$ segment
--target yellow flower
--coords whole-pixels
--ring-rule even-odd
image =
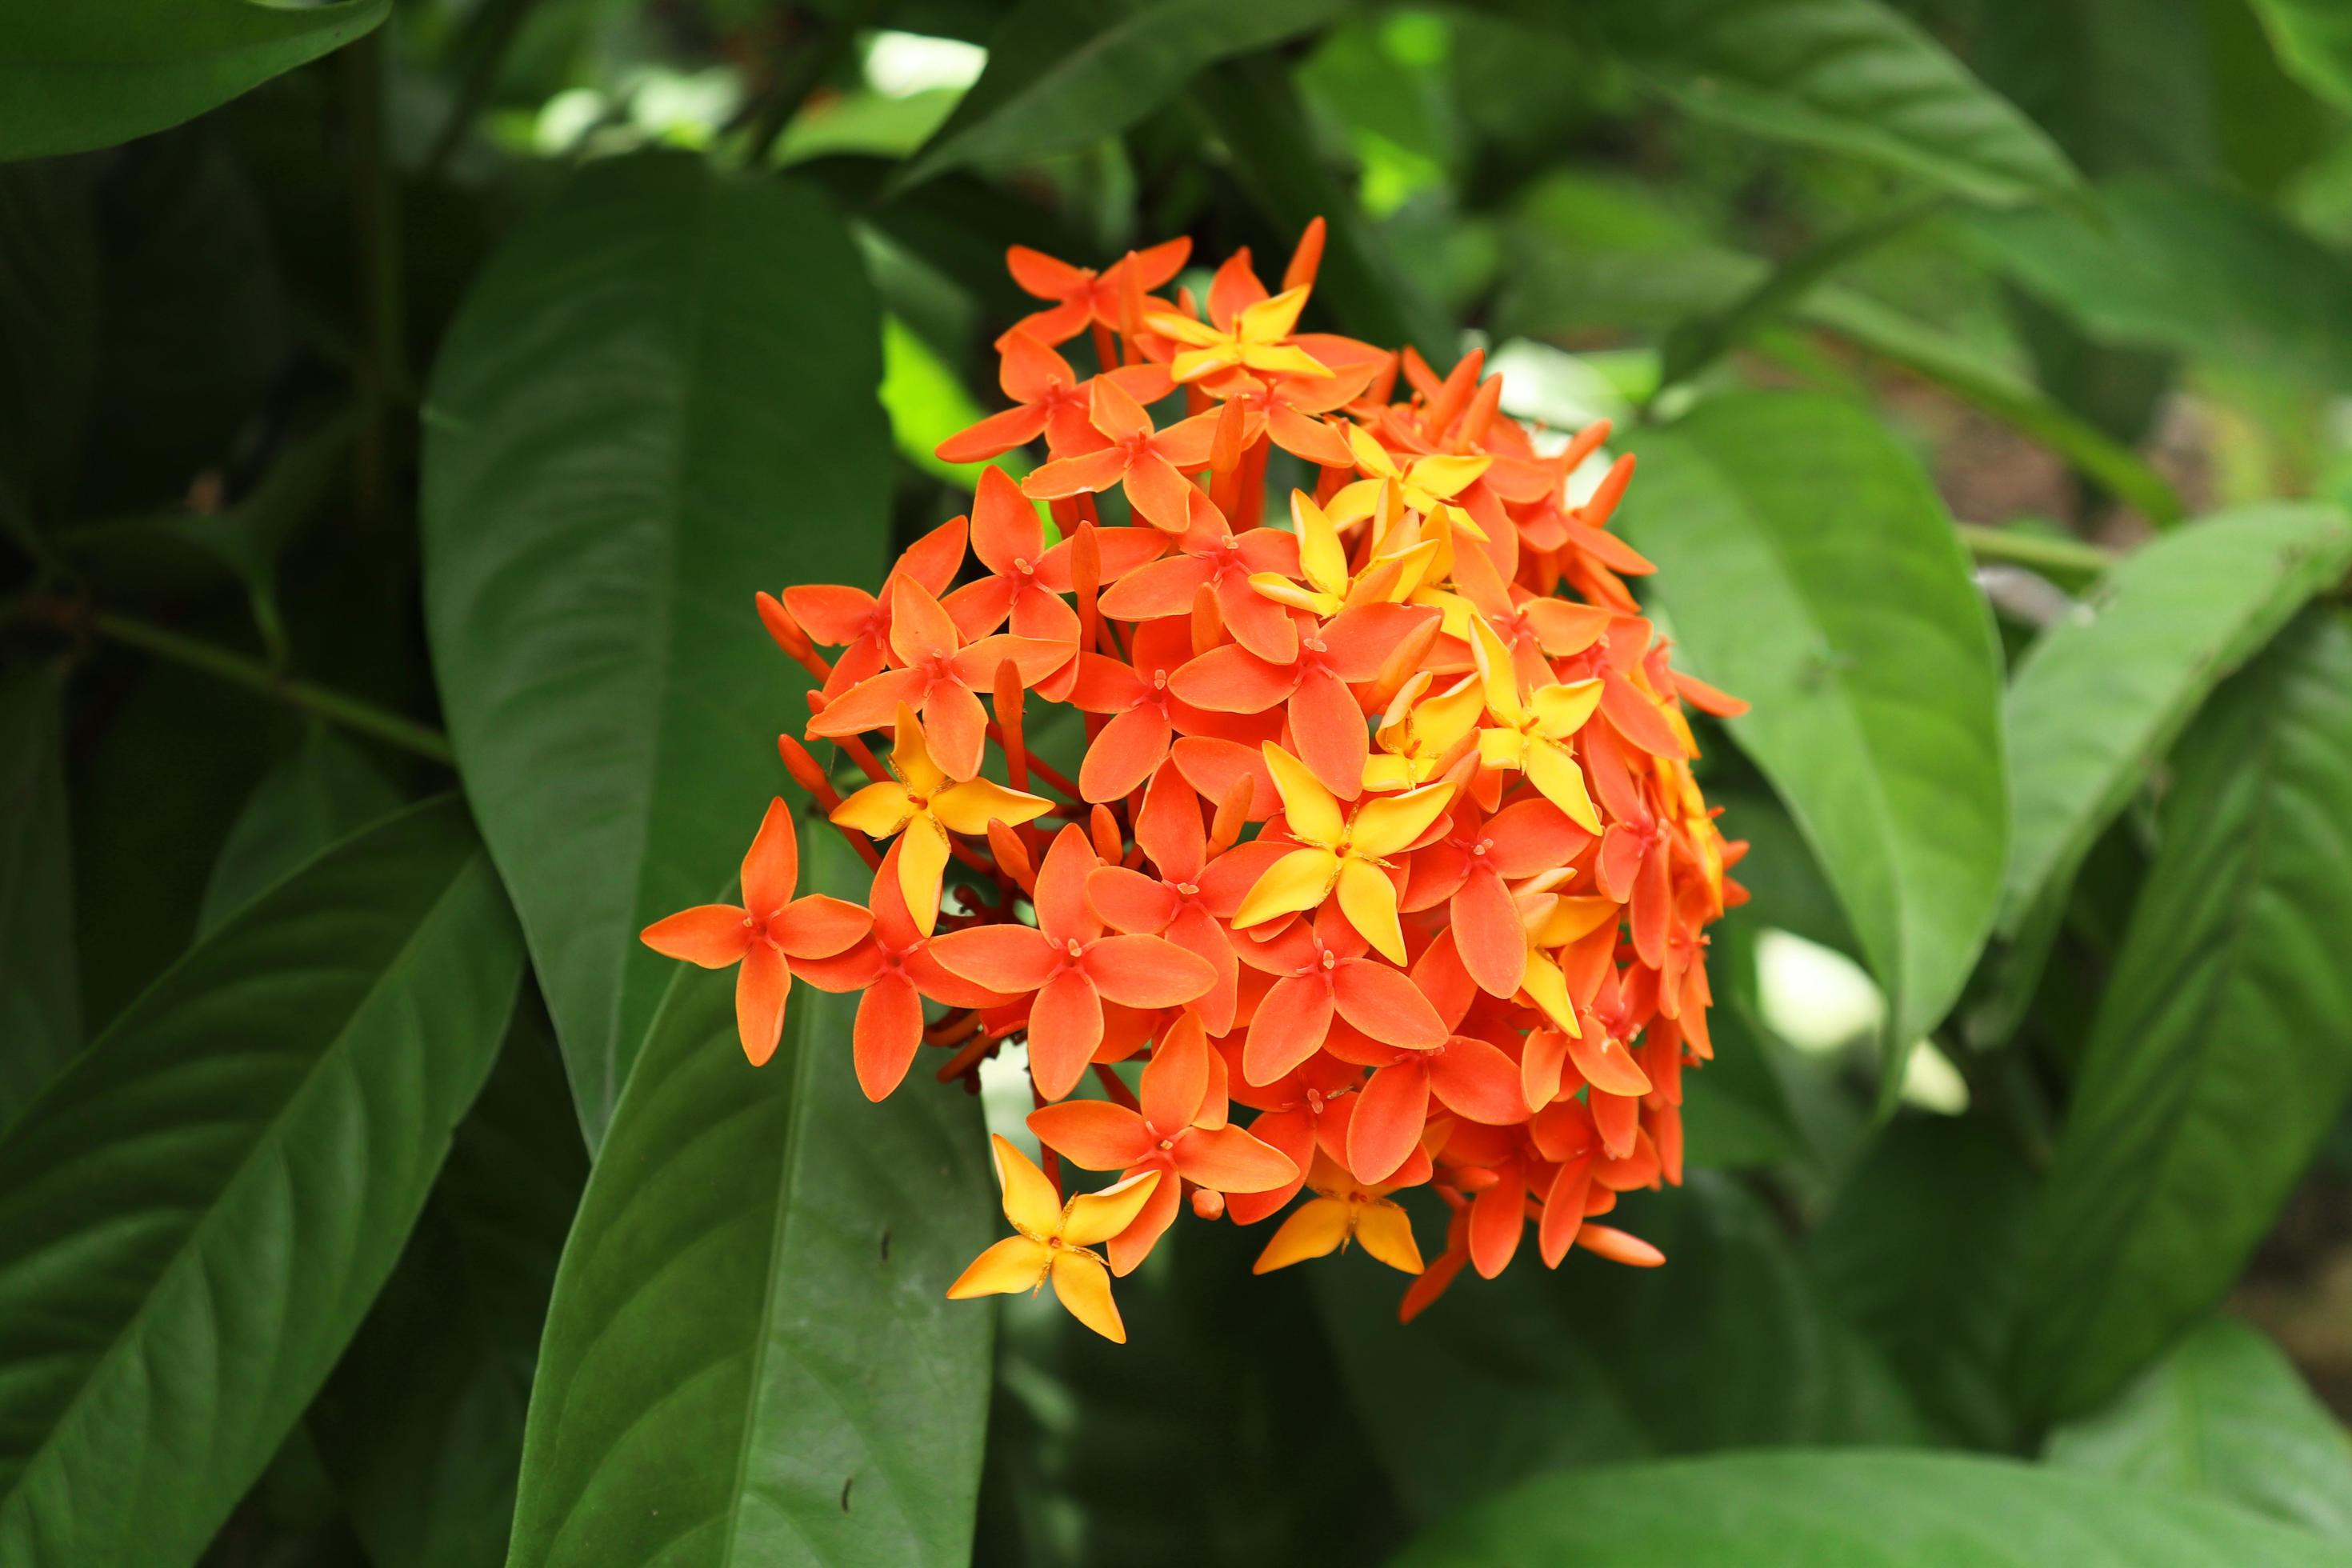
[[[829,821],[878,839],[902,834],[898,862],[899,890],[919,930],[928,937],[934,931],[945,866],[950,853],[949,833],[982,837],[992,819],[1018,826],[1048,811],[1051,803],[978,777],[953,784],[929,755],[921,725],[909,707],[901,703],[897,716],[894,748],[888,764],[895,782],[876,782],[854,793],[831,812]]]
[[[1361,1184],[1318,1150],[1308,1184],[1318,1194],[1286,1216],[1254,1266],[1253,1273],[1260,1274],[1320,1257],[1359,1241],[1373,1258],[1404,1273],[1418,1275],[1424,1267],[1405,1210],[1386,1195],[1394,1187],[1381,1184]]]
[[[1337,888],[1341,913],[1374,949],[1401,967],[1407,963],[1394,889],[1382,857],[1402,852],[1434,822],[1455,793],[1448,783],[1363,800],[1344,816],[1339,802],[1301,762],[1271,742],[1261,749],[1284,804],[1285,821],[1299,846],[1269,867],[1244,898],[1233,923],[1244,929],[1287,913],[1316,910]]]
[[[1294,331],[1310,290],[1305,285],[1244,307],[1224,330],[1176,312],[1156,310],[1144,319],[1148,330],[1190,346],[1177,353],[1170,369],[1178,383],[1188,383],[1234,366],[1266,374],[1328,377],[1334,373],[1302,349],[1286,342]]]
[[[992,1136],[992,1142],[1003,1212],[1018,1233],[986,1248],[947,1290],[949,1300],[1037,1290],[1050,1279],[1057,1299],[1082,1324],[1115,1342],[1125,1343],[1125,1331],[1111,1295],[1108,1266],[1092,1247],[1125,1231],[1140,1212],[1161,1177],[1156,1170],[1128,1177],[1095,1193],[1075,1194],[1063,1204],[1041,1171],[1003,1136]]]
[[[1495,724],[1479,731],[1480,758],[1486,767],[1522,771],[1539,791],[1585,831],[1599,835],[1602,828],[1568,742],[1592,716],[1601,698],[1601,683],[1596,679],[1545,685],[1523,703],[1519,696],[1517,673],[1508,650],[1482,617],[1473,620],[1473,649],[1484,686],[1486,709]]]

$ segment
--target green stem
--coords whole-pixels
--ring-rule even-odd
[[[776,80],[766,98],[761,102],[747,133],[742,157],[743,166],[757,169],[766,164],[774,146],[797,112],[852,46],[858,31],[871,26],[881,9],[879,0],[859,0],[847,13],[836,18],[811,17],[808,30],[782,63]]]
[[[464,142],[467,134],[488,100],[508,53],[535,0],[490,0],[479,43],[456,102],[423,162],[422,175],[426,182],[437,181]]]
[[[2114,552],[2080,541],[2050,537],[2017,531],[1962,523],[1956,527],[1972,555],[1979,561],[2016,564],[2067,577],[2095,577],[2106,573],[2119,559]]]
[[[439,731],[354,696],[310,682],[278,675],[260,660],[142,620],[108,612],[93,611],[81,622],[98,635],[272,697],[332,722],[445,765],[454,764],[454,755],[446,737]]]

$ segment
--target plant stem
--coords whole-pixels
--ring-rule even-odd
[[[95,634],[278,699],[320,718],[445,765],[454,765],[454,754],[445,734],[359,698],[310,682],[280,676],[260,660],[137,618],[102,611],[91,611],[80,622]]]
[[[2108,570],[2118,561],[2116,552],[2084,542],[2044,536],[2022,531],[1963,523],[1957,525],[1958,532],[1973,556],[1979,561],[2010,563],[2070,577],[2096,577]]]
[[[466,77],[457,100],[426,154],[421,173],[426,182],[437,181],[464,142],[467,134],[495,88],[499,69],[535,0],[490,0],[480,42]]]
[[[756,169],[765,164],[775,144],[796,113],[851,47],[857,32],[871,26],[880,9],[879,0],[859,0],[846,14],[835,18],[811,16],[807,29],[782,62],[772,88],[758,107],[747,133],[742,157],[743,166]]]

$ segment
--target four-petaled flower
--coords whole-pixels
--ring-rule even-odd
[[[1077,1321],[1115,1342],[1125,1343],[1125,1330],[1111,1295],[1108,1271],[1101,1256],[1091,1249],[1128,1228],[1163,1178],[1157,1170],[1125,1178],[1096,1193],[1074,1194],[1065,1203],[1036,1166],[1001,1135],[991,1140],[1004,1213],[1018,1233],[991,1246],[949,1287],[948,1298],[960,1300],[992,1294],[1033,1293],[1050,1280],[1057,1299]]]
[[[824,894],[794,899],[798,877],[798,847],[794,823],[781,797],[772,800],[740,867],[741,905],[711,903],[679,911],[644,929],[640,939],[658,952],[711,969],[738,965],[736,1008],[740,1041],[752,1066],[764,1065],[780,1043],[793,962],[829,958],[860,941],[873,922],[868,910]]]
[[[935,930],[944,869],[951,852],[950,835],[984,836],[992,822],[1014,826],[1032,821],[1050,808],[1047,800],[975,777],[955,782],[931,759],[922,726],[908,705],[899,704],[889,766],[894,780],[868,784],[834,808],[830,820],[878,840],[897,835],[898,884],[915,927],[927,937]]]

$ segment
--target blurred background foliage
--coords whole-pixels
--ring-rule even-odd
[[[1621,1563],[1815,1562],[1843,1520],[1893,1563],[2352,1561],[2352,635],[2341,606],[2352,468],[2352,26],[2329,0],[1509,0],[1438,6],[1311,0],[359,0],[279,11],[109,0],[0,29],[0,527],[9,548],[0,747],[0,1561],[32,1564],[650,1563],[958,1561],[1047,1563],[1376,1562],[1466,1563],[1582,1546]],[[595,1310],[627,1310],[572,1226],[629,1225],[628,1184],[660,1178],[659,1140],[614,1110],[634,1059],[687,1059],[694,1019],[630,955],[642,910],[691,900],[777,772],[762,748],[796,701],[747,611],[790,576],[858,579],[968,499],[974,478],[931,449],[998,403],[990,339],[1028,307],[1002,265],[1012,242],[1087,263],[1190,234],[1193,287],[1234,246],[1278,258],[1316,214],[1332,222],[1318,324],[1503,374],[1507,412],[1555,432],[1609,418],[1643,459],[1629,527],[1664,567],[1655,609],[1706,676],[1758,701],[1750,729],[1706,728],[1706,779],[1756,897],[1716,937],[1717,1062],[1692,1083],[1688,1186],[1627,1205],[1673,1261],[1654,1275],[1590,1266],[1460,1288],[1407,1332],[1363,1259],[1253,1281],[1250,1237],[1189,1226],[1132,1281],[1123,1352],[1020,1300],[938,1384],[910,1374],[866,1398],[926,1407],[860,1439],[938,1467],[900,1523],[753,1475],[761,1449],[832,1453],[775,1389],[722,1387],[730,1436],[675,1464],[736,1479],[709,1531],[621,1545],[613,1496],[539,1434],[534,1365],[592,1404]],[[269,1089],[163,1011],[206,976],[334,967],[391,938],[334,924],[352,900],[415,912],[414,940],[478,955],[429,1094],[301,1133],[305,1089]],[[351,1282],[310,1320],[214,1325],[165,1288],[190,1256],[277,1302],[206,1247],[278,1226]],[[719,1357],[868,1300],[775,1239],[761,1313],[677,1320]],[[324,1255],[247,1180],[259,1150],[367,1211]],[[636,769],[692,797],[635,837],[580,794]],[[212,1393],[146,1396],[110,1378],[150,1353],[224,1358]],[[794,1203],[809,1094],[762,1102],[786,1142],[754,1231]],[[257,1012],[306,1062],[357,1047],[301,1033],[328,981]],[[880,1258],[953,1255],[962,1215],[883,1224]],[[121,1537],[73,1533],[52,1493],[120,1485]],[[37,1266],[162,1215],[95,1285]],[[460,786],[519,920],[462,905],[491,886],[462,811],[402,807]],[[388,961],[354,1017],[463,989]],[[433,1157],[404,1174],[345,1157],[358,1123]],[[844,1364],[884,1363],[932,1321],[907,1306]],[[1790,720],[1823,687],[1849,699],[1853,731]],[[215,1458],[177,1467],[177,1430],[210,1432]],[[125,1482],[109,1443],[176,1473]],[[1886,820],[1840,809],[1867,773]],[[75,1151],[114,1149],[95,1187]]]

